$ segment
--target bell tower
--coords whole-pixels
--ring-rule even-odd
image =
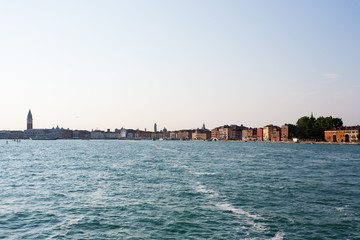
[[[33,129],[33,120],[31,110],[29,110],[27,117],[27,127],[28,131],[29,129]]]

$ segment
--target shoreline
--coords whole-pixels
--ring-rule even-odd
[[[0,140],[11,141],[20,141],[24,140],[37,141],[42,141],[69,140],[96,141],[100,140],[111,141],[122,141],[126,140],[131,141],[184,141],[205,142],[230,142],[257,143],[268,143],[287,144],[310,144],[331,145],[360,145],[360,142],[336,142],[314,141],[303,141],[299,140],[299,142],[287,141],[256,141],[234,140],[219,140],[215,141],[209,140],[185,140],[175,139],[161,140],[141,139],[0,139]]]
[[[318,141],[320,142],[314,141],[303,141],[299,140],[299,142],[287,141],[253,141],[235,140],[218,140],[218,142],[240,142],[259,143],[270,143],[295,144],[313,144],[332,145],[360,145],[360,142],[332,142]]]

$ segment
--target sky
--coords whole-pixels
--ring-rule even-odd
[[[330,116],[342,118],[344,125],[360,125],[360,0],[337,1],[325,0],[222,1],[200,0],[165,1],[158,0],[100,1],[81,0],[73,1],[19,1],[3,0],[0,4],[0,129],[25,130],[27,113],[31,109],[34,121],[34,128],[51,128],[56,126],[73,129],[100,130],[120,128],[147,129],[152,131],[155,121],[159,129],[165,127],[169,130],[199,128],[204,123],[208,129],[227,124],[242,124],[249,127],[260,127],[271,124],[295,123],[301,116]]]

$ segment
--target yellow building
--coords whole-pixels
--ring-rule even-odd
[[[274,125],[268,125],[264,127],[263,130],[263,141],[271,141],[271,137],[273,126]]]

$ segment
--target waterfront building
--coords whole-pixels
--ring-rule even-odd
[[[53,140],[57,139],[55,135],[55,132],[50,129],[29,129],[24,131],[24,138],[26,139],[43,140]]]
[[[5,131],[0,131],[0,139],[24,139],[24,132],[22,131],[9,131],[3,130]]]
[[[211,138],[214,140],[241,140],[242,138],[242,131],[246,129],[248,129],[242,125],[240,126],[234,125],[228,126],[230,125],[223,125],[225,126],[218,127],[212,130],[211,133],[212,134]]]
[[[211,131],[207,130],[204,125],[203,125],[202,129],[200,129],[194,130],[196,131],[192,133],[192,140],[210,140],[211,138]]]
[[[271,123],[270,125],[266,125],[263,129],[263,140],[266,141],[271,141],[272,131],[274,126]]]
[[[105,132],[104,137],[106,139],[119,139],[120,137],[120,133],[115,131],[116,132],[111,132],[110,129],[107,129],[107,132]]]
[[[271,136],[272,126],[274,125],[268,125],[264,127],[263,130],[263,140],[265,141],[269,141],[271,140]]]
[[[32,114],[30,109],[27,116],[27,128],[23,133],[23,138],[27,139],[42,140],[66,139],[72,139],[73,137],[73,131],[69,129],[64,129],[57,126],[56,128],[48,129],[34,129],[33,126],[33,119]]]
[[[277,126],[273,126],[271,133],[271,141],[273,142],[277,142],[281,141],[281,128]]]
[[[292,124],[286,124],[281,127],[281,140],[284,141],[288,141],[295,137],[296,131],[296,126]]]
[[[126,139],[135,139],[136,131],[137,130],[131,129],[127,129],[127,135]]]
[[[242,140],[247,141],[256,141],[257,139],[257,129],[255,128],[249,128],[251,129],[246,129],[242,130]]]
[[[215,141],[219,140],[220,136],[219,138],[219,128],[215,128],[211,130],[211,138],[214,142]]]
[[[170,138],[170,132],[168,131],[167,130],[165,126],[162,131],[161,130],[159,134],[161,135],[158,136],[160,140],[161,139],[166,140]]]
[[[346,126],[344,127],[334,128],[330,130],[326,130],[324,131],[325,139],[328,142],[355,142],[359,141],[360,127],[360,126]]]
[[[263,141],[263,128],[257,128],[257,137],[256,135],[257,141]]]
[[[72,139],[73,137],[73,131],[69,129],[65,129],[57,127],[58,128],[46,129],[29,129],[24,131],[24,137],[25,139],[44,140],[66,139]]]
[[[170,131],[163,131],[163,136],[161,137],[165,140],[170,139]]]
[[[139,130],[130,129],[126,129],[122,127],[121,129],[115,129],[115,131],[117,134],[117,139],[136,139],[137,137],[136,138],[138,131]]]
[[[100,130],[94,130],[96,131],[92,131],[91,134],[91,139],[105,139],[105,132]]]
[[[55,129],[54,126],[50,131],[50,133],[53,133],[55,138],[58,139],[72,139],[73,137],[73,131],[69,129],[59,128],[58,125]]]
[[[230,128],[228,125],[223,126],[219,127],[219,140],[229,140],[230,136],[229,132]]]
[[[177,134],[177,137],[176,138],[180,140],[190,140],[192,137],[192,133],[196,131],[192,130],[179,130]]]
[[[169,139],[172,140],[176,140],[177,138],[177,133],[179,132],[175,131],[171,131],[169,134]]]
[[[281,128],[277,126],[271,124],[266,126],[263,129],[263,140],[266,141],[280,141],[281,139]]]
[[[74,130],[73,133],[73,139],[90,139],[91,137],[91,132],[84,130]]]
[[[120,139],[121,132],[117,131],[111,132],[108,128],[106,132],[101,130],[96,130],[91,132],[90,137],[92,139]]]
[[[120,139],[126,139],[127,135],[127,130],[124,128],[122,128],[118,131],[120,131]]]
[[[32,129],[33,129],[33,120],[31,110],[29,110],[27,117],[27,130]]]
[[[144,131],[137,129],[135,135],[135,139],[140,140],[148,140],[152,139],[152,133],[145,130],[146,131]]]
[[[235,136],[234,140],[241,140],[243,139],[242,134],[243,130],[245,130],[249,129],[241,124],[240,126],[234,125],[232,125],[233,128],[235,132]]]

